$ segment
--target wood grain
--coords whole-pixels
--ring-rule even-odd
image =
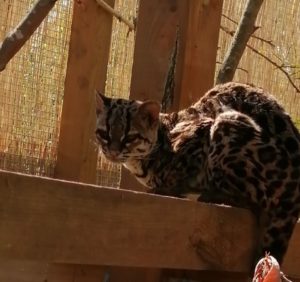
[[[140,0],[138,16],[137,28],[133,63],[131,84],[130,99],[142,100],[153,99],[151,100],[161,101],[163,94],[165,82],[167,76],[170,59],[176,38],[176,27],[179,21],[178,0],[168,0],[164,1],[158,0]],[[126,169],[122,168],[122,174],[120,187],[124,189],[132,188],[137,191],[145,191],[145,187],[140,184]]]
[[[213,87],[214,83],[216,60],[218,46],[218,42],[223,0],[210,0],[206,1],[192,0],[180,1],[180,28],[181,32],[180,37],[178,65],[177,68],[176,89],[174,105],[174,109],[182,109],[187,107],[199,99],[208,90]]]
[[[245,271],[249,265],[253,236],[253,221],[251,215],[246,211],[232,208],[201,204],[189,201],[134,192],[125,190],[102,188],[75,183],[23,175],[1,171],[0,176],[0,187],[1,195],[0,256],[13,259],[29,259],[52,262],[115,265],[126,266],[176,268],[234,270]],[[196,252],[196,244],[199,248],[200,256]],[[230,254],[231,250],[237,251]]]
[[[125,266],[176,269],[186,269],[218,271],[245,272],[249,269],[255,238],[255,223],[250,213],[245,210],[221,206],[197,203],[187,200],[165,197],[118,189],[112,189],[77,183],[56,180],[0,171],[0,243],[0,259],[33,260],[43,262]],[[299,247],[300,225],[297,225],[284,266],[284,271],[291,276],[300,277],[299,263],[300,263]]]
[[[55,177],[65,179],[90,183],[95,183],[96,179],[97,147],[93,143],[96,117],[95,110],[95,96],[94,92],[96,88],[103,90],[105,86],[107,68],[111,38],[112,20],[112,16],[105,11],[94,1],[83,1],[83,5],[74,4],[73,20],[72,25],[67,70],[66,74],[64,100],[62,112],[60,133],[58,147],[57,165],[55,171]],[[114,6],[114,0],[108,0],[110,6]]]

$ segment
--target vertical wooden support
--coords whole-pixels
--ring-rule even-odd
[[[58,148],[58,153],[55,177],[82,182],[95,183],[96,179],[96,168],[97,156],[96,147],[93,142],[94,138],[95,118],[94,104],[95,100],[94,92],[95,88],[104,90],[105,84],[111,36],[112,22],[112,16],[106,12],[94,1],[83,1],[81,5],[74,3],[74,10],[68,62],[65,83],[65,91]],[[108,0],[108,4],[114,6],[114,0]]]
[[[174,105],[174,109],[181,109],[187,107],[197,100],[209,89],[213,86],[214,80],[218,42],[221,17],[222,12],[223,0],[189,0],[180,2],[180,31],[179,56],[177,65],[176,92]]]
[[[138,21],[131,87],[131,99],[153,99],[161,101],[164,89],[165,81],[170,62],[170,57],[174,47],[176,36],[176,29],[179,24],[179,52],[177,60],[174,103],[172,107],[174,111],[188,106],[201,97],[207,90],[213,86],[215,69],[220,22],[221,18],[223,0],[196,0],[178,1],[174,0],[166,1],[146,1],[141,0]],[[143,191],[144,189],[124,168],[122,171],[121,187]]]
[[[178,3],[181,0],[168,0],[164,1],[156,0],[140,0],[138,18],[134,57],[133,63],[130,99],[152,99],[160,101],[162,97],[166,77],[171,53],[175,43],[176,33],[176,27],[178,23]]]
[[[156,0],[140,0],[138,18],[134,57],[133,63],[130,99],[136,99],[140,100],[153,99],[161,102],[164,86],[170,61],[170,57],[176,40],[176,27],[178,24],[178,4],[181,0],[170,0],[166,1]],[[121,188],[145,191],[145,188],[134,179],[126,169],[122,169]]]

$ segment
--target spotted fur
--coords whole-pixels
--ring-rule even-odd
[[[104,155],[111,161],[123,163],[136,177],[139,181],[155,193],[180,197],[193,193],[199,196],[199,201],[226,204],[250,209],[256,214],[259,223],[258,256],[262,256],[268,250],[281,264],[300,211],[300,136],[290,117],[272,96],[261,89],[239,83],[227,83],[216,87],[209,91],[194,105],[177,113],[159,114],[159,104],[152,101],[141,102],[107,98],[97,94],[97,124],[96,135]]]

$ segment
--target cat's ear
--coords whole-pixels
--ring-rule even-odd
[[[147,127],[151,127],[149,128],[155,127],[158,123],[159,119],[159,115],[161,107],[159,103],[155,101],[150,101],[150,100],[141,103],[138,108],[137,117],[140,121],[142,123]]]
[[[95,90],[96,107],[96,114],[98,115],[102,113],[109,104],[110,103],[110,99],[106,97],[100,92],[97,90]]]

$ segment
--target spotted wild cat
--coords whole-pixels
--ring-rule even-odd
[[[249,208],[258,216],[260,234],[257,257],[262,257],[268,250],[281,264],[294,227],[299,215],[300,205],[300,136],[290,117],[271,95],[258,88],[238,83],[228,83],[214,87],[209,91],[194,105],[177,113],[164,114],[160,113],[160,105],[154,101],[132,101],[121,99],[111,99],[97,94],[97,123],[96,136],[104,155],[111,161],[121,163],[134,174],[137,179],[155,193],[183,197],[189,193],[199,194],[199,201],[228,204],[233,206]]]

